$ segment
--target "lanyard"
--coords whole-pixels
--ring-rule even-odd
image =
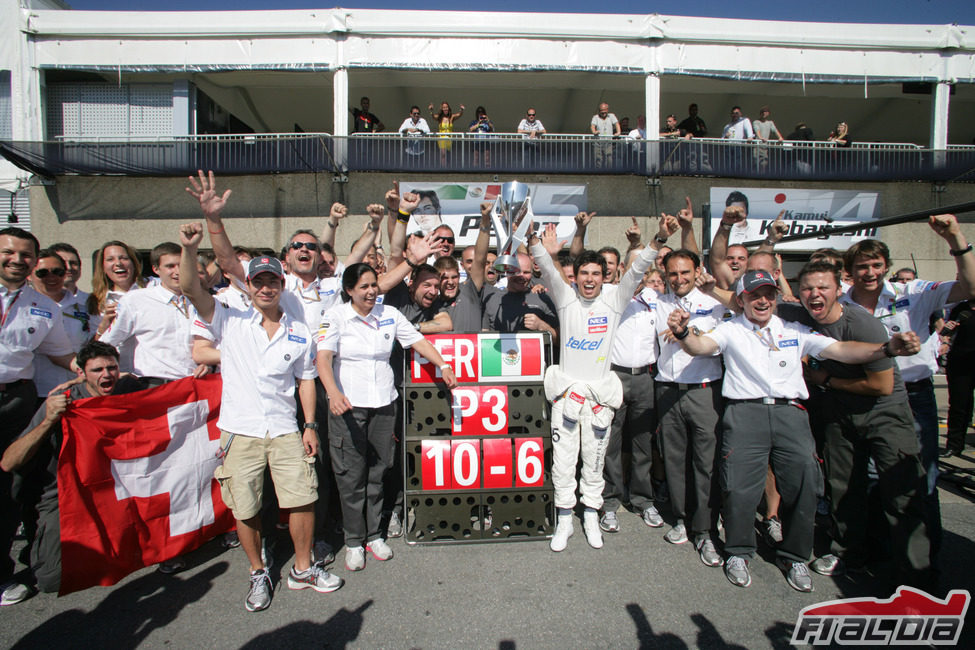
[[[171,302],[183,316],[184,318],[189,319],[188,305],[187,307],[185,296],[175,296],[175,295],[171,298]]]
[[[769,328],[757,328],[752,331],[759,339],[765,345],[772,351],[779,351],[779,349],[775,343]],[[765,335],[766,331],[768,334],[768,339],[766,339]]]
[[[9,315],[13,309],[15,304],[19,298],[23,290],[23,288],[17,290],[17,292],[14,297],[11,301],[9,306],[5,311],[3,308],[2,300],[0,300],[0,313],[2,313],[2,316],[0,316],[0,330],[4,326]]]

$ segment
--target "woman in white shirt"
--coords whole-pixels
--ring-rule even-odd
[[[437,351],[397,309],[376,302],[379,291],[375,271],[366,264],[358,263],[346,268],[342,280],[342,303],[325,313],[319,332],[317,368],[329,400],[329,450],[341,502],[346,546],[346,569],[354,571],[364,568],[366,550],[370,551],[375,559],[382,561],[392,558],[392,551],[383,539],[380,524],[382,509],[384,476],[393,463],[394,441],[395,400],[398,396],[389,359],[396,340],[405,348],[412,347],[425,358],[440,368],[444,382],[450,390],[458,384],[454,372]]]

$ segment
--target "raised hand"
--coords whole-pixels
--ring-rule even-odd
[[[929,217],[929,225],[934,232],[946,240],[949,236],[958,234],[960,230],[956,217],[952,214],[942,214]]]
[[[556,256],[564,245],[564,242],[560,242],[558,238],[556,226],[554,223],[548,223],[545,228],[541,236],[541,242],[546,251],[552,256]]]
[[[636,217],[632,216],[632,223],[625,232],[626,237],[630,243],[631,247],[637,247],[641,242],[641,230],[638,224]]]
[[[330,213],[329,218],[334,221],[340,220],[346,217],[348,213],[348,208],[344,205],[338,202],[334,202],[330,209]]]
[[[726,207],[721,219],[721,223],[725,225],[733,225],[742,222],[747,218],[744,210],[741,206],[735,205]]]
[[[370,218],[373,222],[377,222],[381,221],[384,216],[384,206],[378,203],[374,203],[368,205],[366,209],[368,214]]]
[[[197,249],[202,240],[204,227],[202,223],[190,223],[181,225],[179,229],[180,243],[183,247],[187,247],[193,249]]]
[[[211,169],[206,177],[202,170],[198,170],[198,179],[189,175],[190,187],[185,188],[188,193],[199,201],[202,210],[206,218],[218,216],[225,207],[232,192],[229,188],[222,196],[217,193],[215,176]]]
[[[587,227],[591,221],[594,216],[596,216],[596,211],[588,213],[584,211],[580,211],[574,218],[577,229]]]
[[[392,189],[387,191],[385,195],[385,201],[386,207],[390,212],[394,214],[398,211],[400,204],[399,185],[399,181],[394,181]]]
[[[659,222],[658,233],[657,237],[661,239],[667,239],[675,233],[676,233],[679,228],[679,224],[676,217],[662,213]]]
[[[418,194],[414,192],[408,192],[403,194],[400,200],[398,209],[406,213],[411,214],[413,213],[419,204],[420,198]]]
[[[692,204],[688,195],[685,199],[685,207],[678,211],[677,217],[679,224],[682,229],[689,229],[693,228],[693,221],[694,217],[693,213]]]

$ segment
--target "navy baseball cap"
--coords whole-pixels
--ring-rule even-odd
[[[750,293],[763,286],[769,286],[778,290],[777,284],[769,272],[758,270],[748,271],[742,275],[738,282],[736,289],[736,295],[740,295],[744,293]]]
[[[247,280],[251,280],[261,273],[271,273],[277,277],[283,278],[284,274],[283,268],[281,262],[274,257],[260,256],[251,259],[248,264],[247,271]]]

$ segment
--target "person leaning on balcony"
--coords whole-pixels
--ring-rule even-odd
[[[752,124],[756,139],[763,141],[769,141],[774,137],[781,141],[785,140],[774,123],[770,118],[770,111],[768,106],[762,106],[759,110],[759,118],[753,121]]]
[[[353,133],[375,133],[382,132],[385,127],[381,120],[376,115],[369,112],[370,104],[370,100],[368,96],[363,96],[360,101],[361,110],[350,106],[349,110],[353,118]]]
[[[410,114],[399,127],[398,131],[400,134],[409,138],[419,138],[430,133],[430,129],[425,119],[421,117],[420,107],[413,105],[410,110]],[[406,149],[407,154],[416,156],[424,153],[422,142],[418,140],[408,142]]]
[[[540,120],[536,117],[537,113],[535,108],[529,107],[526,113],[526,117],[522,119],[517,128],[517,133],[521,134],[528,139],[536,139],[546,134],[546,130]]]
[[[849,148],[853,143],[853,141],[849,134],[849,128],[846,122],[839,122],[834,130],[829,134],[828,141],[833,142],[839,147]]]

